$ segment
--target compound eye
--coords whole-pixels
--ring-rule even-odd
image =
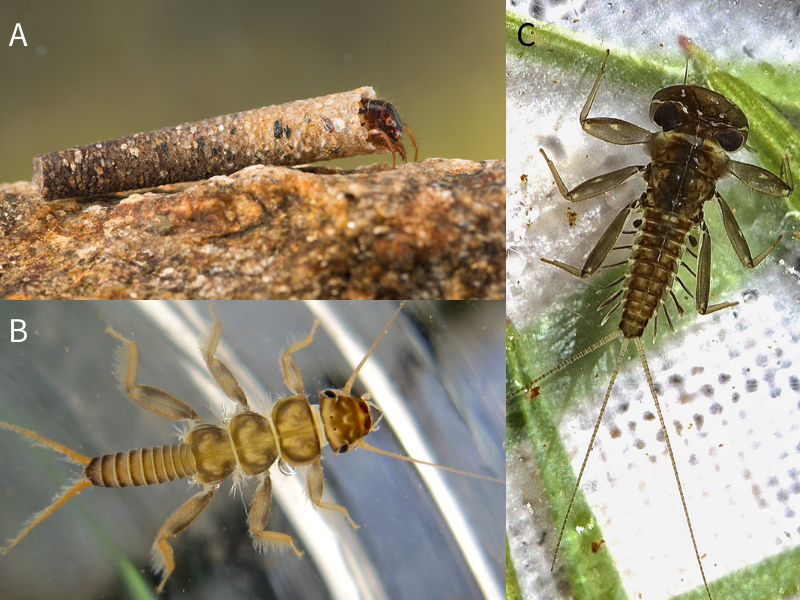
[[[336,393],[332,390],[324,390],[321,394],[327,398],[334,399],[336,398]]]
[[[337,452],[337,454],[342,454],[346,453],[349,449],[349,444],[345,443],[341,445]]]
[[[655,112],[653,116],[653,120],[655,124],[662,128],[663,132],[668,132],[674,130],[681,124],[680,121],[678,111],[673,103],[664,103]]]
[[[737,129],[730,128],[715,134],[715,137],[717,141],[723,149],[729,152],[737,150],[744,144],[744,135]]]

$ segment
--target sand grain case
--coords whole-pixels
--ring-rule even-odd
[[[44,200],[103,194],[203,179],[213,176],[230,174],[250,165],[260,164],[288,166],[366,154],[388,152],[390,148],[369,141],[370,135],[359,112],[363,101],[376,97],[372,87],[363,87],[351,91],[240,112],[46,154],[34,157],[34,180]]]

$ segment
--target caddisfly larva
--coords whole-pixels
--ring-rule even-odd
[[[699,86],[685,84],[666,87],[655,94],[650,105],[650,119],[660,129],[653,133],[626,121],[608,117],[592,118],[588,116],[604,75],[609,51],[579,116],[584,132],[616,145],[641,145],[651,159],[650,164],[625,167],[590,179],[570,190],[563,182],[553,162],[541,151],[561,196],[571,202],[579,202],[602,195],[641,174],[647,190],[619,212],[597,242],[581,268],[545,258],[540,260],[580,278],[588,278],[604,266],[625,265],[625,274],[601,289],[619,288],[600,304],[598,310],[608,309],[600,323],[604,324],[618,308],[622,311],[618,329],[533,380],[527,395],[530,401],[545,393],[541,386],[542,380],[620,337],[621,344],[594,428],[565,513],[556,517],[563,520],[551,565],[554,569],[575,498],[615,382],[630,342],[635,345],[655,407],[706,594],[710,600],[711,594],[692,527],[668,433],[641,339],[651,320],[655,336],[660,311],[671,329],[673,325],[666,303],[670,301],[679,315],[685,312],[672,288],[676,281],[694,301],[698,313],[705,315],[737,304],[733,302],[710,303],[711,240],[702,209],[707,201],[714,200],[720,210],[723,227],[740,262],[747,268],[754,268],[778,245],[780,237],[754,257],[729,206],[716,189],[717,181],[730,175],[753,190],[778,198],[790,196],[794,187],[787,154],[783,159],[780,178],[762,168],[729,159],[728,153],[745,147],[748,135],[748,121],[742,110],[721,94]],[[603,265],[613,249],[629,250],[628,259],[619,263]],[[682,265],[696,279],[694,294],[682,280],[678,271]],[[630,245],[617,247],[617,241],[628,225],[635,237]],[[682,260],[686,252],[697,260],[696,273]],[[633,212],[642,216],[629,224]],[[699,249],[694,235],[698,231]]]
[[[407,161],[406,152],[401,140],[404,128],[409,135],[415,150],[414,162],[418,160],[418,147],[411,131],[407,125],[403,124],[397,111],[394,106],[385,101],[372,99],[362,101],[359,114],[363,116],[364,122],[370,136],[380,136],[388,149],[393,153],[393,166],[397,164],[395,152],[399,152],[403,161]]]
[[[34,182],[38,185],[40,194],[45,200],[96,195],[204,179],[217,175],[227,175],[256,164],[289,166],[374,153],[391,152],[396,165],[396,151],[406,161],[406,152],[401,140],[404,126],[416,150],[417,146],[409,128],[403,125],[396,109],[390,103],[375,99],[372,87],[363,87],[352,91],[240,112],[73,148],[34,157]]]
[[[235,448],[233,459],[246,472],[260,467],[252,467],[252,457],[257,460],[267,454],[253,449],[252,445],[236,442],[237,436],[240,441],[242,432],[251,430],[252,435],[268,438],[273,426],[276,432],[279,443],[272,446],[276,453],[282,454],[287,463],[313,460],[309,466],[311,483],[310,495],[321,506],[346,515],[346,508],[328,505],[324,500],[321,477],[315,479],[314,472],[321,468],[317,463],[320,461],[296,456],[298,445],[290,443],[297,440],[301,433],[292,428],[286,429],[287,424],[286,413],[302,413],[298,422],[307,437],[316,438],[330,439],[341,454],[347,443],[352,449],[363,442],[357,439],[351,440],[341,432],[341,428],[321,427],[329,432],[323,433],[312,417],[310,422],[307,417],[315,412],[302,395],[302,382],[294,358],[300,350],[311,342],[312,335],[307,336],[287,350],[281,357],[286,381],[292,395],[277,402],[268,418],[248,410],[243,403],[247,398],[242,389],[231,376],[230,370],[216,358],[216,345],[219,340],[220,330],[219,322],[215,319],[212,335],[204,346],[204,357],[215,379],[237,405],[238,410],[229,423],[224,424],[219,427],[199,422],[191,408],[160,390],[135,384],[135,345],[125,340],[123,347],[128,351],[123,366],[117,373],[124,388],[136,403],[169,418],[186,418],[191,420],[192,428],[187,434],[185,447],[194,443],[215,445],[215,440],[229,434]],[[177,456],[177,460],[165,461],[162,470],[160,462],[147,460],[147,454],[156,458],[165,456],[164,447],[121,453],[128,461],[120,460],[120,454],[95,458],[93,474],[111,484],[137,483],[137,478],[142,478],[146,483],[150,475],[157,480],[162,475],[169,479],[173,475],[180,475],[179,469],[185,470],[186,447],[182,448],[180,443],[167,447],[166,456],[173,458]],[[367,427],[367,419],[373,417],[368,402],[364,397],[343,396],[353,384],[354,376],[351,376],[346,385],[339,389],[324,390],[320,396],[322,405],[319,411],[324,420],[327,411],[335,417],[338,411],[327,409],[345,403],[355,403],[355,415],[361,417],[362,431]],[[185,525],[204,505],[213,495],[214,489],[205,489],[200,494],[185,504],[183,508],[192,510],[191,514],[179,516],[180,510],[169,519],[161,531],[156,543],[157,556],[169,558],[169,553],[166,535],[175,531],[175,527]],[[218,477],[231,466],[230,460],[232,451],[221,449],[219,454],[209,460],[207,453],[202,451],[194,462],[199,471],[194,476],[199,479],[210,468],[221,467],[221,471],[213,477]],[[299,551],[304,550],[288,536],[274,532],[252,533],[252,525],[251,532],[257,542],[278,544]],[[269,508],[268,503],[258,502],[265,498],[264,488],[269,482],[261,481],[247,521],[251,524],[267,517],[262,513]],[[72,458],[81,462],[88,458],[73,452]],[[218,485],[214,482],[205,481],[204,487]],[[72,487],[84,487],[89,484],[79,482]],[[299,450],[310,449],[313,453],[314,443]],[[257,475],[260,479],[269,477],[264,472]],[[19,431],[29,437],[37,438],[27,432]],[[374,344],[367,353],[368,357],[374,349]],[[355,370],[354,375],[362,368],[360,364]],[[190,468],[193,459],[188,457]],[[56,504],[46,512],[56,509]],[[51,447],[55,443],[45,442]],[[301,394],[295,393],[299,387]],[[67,451],[62,446],[59,451]],[[257,426],[266,424],[267,428]],[[382,335],[388,330],[388,324]],[[5,428],[19,429],[12,426]],[[122,469],[115,468],[122,464]]]

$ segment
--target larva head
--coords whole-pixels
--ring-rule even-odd
[[[377,129],[382,131],[387,134],[392,141],[397,142],[401,140],[403,133],[403,125],[398,112],[393,105],[385,101],[374,99],[362,100],[362,105],[359,111],[363,116],[367,125],[370,129]]]
[[[371,431],[373,425],[373,421],[369,405],[366,399],[345,394],[342,390],[329,390],[322,391],[319,395],[321,415],[327,439],[334,453],[341,454],[346,452]]]
[[[678,85],[665,88],[655,94],[650,104],[650,120],[665,132],[676,131],[698,136],[705,140],[714,139],[724,151],[731,152],[738,150],[744,146],[747,140],[749,128],[747,119],[741,109],[722,95],[706,88],[692,85]]]
[[[399,152],[404,162],[407,160],[406,152],[401,140],[404,126],[396,109],[388,102],[375,99],[362,99],[359,111],[364,124],[370,132],[381,136],[391,153]]]

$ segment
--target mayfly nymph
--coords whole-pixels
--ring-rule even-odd
[[[213,324],[201,347],[203,359],[213,380],[235,405],[235,412],[217,425],[204,422],[192,407],[159,388],[136,384],[138,353],[136,344],[119,334],[109,325],[108,332],[121,342],[115,373],[121,388],[137,406],[171,420],[184,422],[187,431],[180,442],[91,457],[82,455],[18,425],[0,422],[0,427],[14,431],[62,454],[83,467],[81,475],[59,494],[50,506],[36,515],[4,549],[6,553],[43,520],[75,494],[92,485],[107,488],[151,485],[184,478],[194,480],[203,488],[174,512],[157,532],[153,549],[154,565],[162,573],[161,590],[174,567],[174,556],[167,540],[187,527],[210,503],[222,481],[232,475],[256,477],[258,485],[247,515],[248,529],[256,548],[277,547],[303,554],[289,535],[264,529],[269,518],[272,484],[268,470],[273,462],[286,463],[287,467],[306,467],[307,493],[315,507],[340,513],[355,527],[345,507],[324,501],[321,456],[323,446],[328,444],[337,455],[360,448],[387,454],[366,444],[362,437],[375,430],[380,417],[368,394],[360,396],[350,395],[355,379],[402,308],[402,303],[341,389],[326,389],[319,392],[319,404],[311,404],[305,396],[303,380],[294,356],[312,343],[318,321],[313,324],[310,333],[281,353],[280,366],[290,394],[280,399],[268,410],[260,410],[248,397],[229,368],[216,357],[223,327],[215,314]]]
[[[674,330],[666,304],[669,298],[680,316],[685,312],[672,289],[675,282],[693,299],[698,313],[704,315],[738,304],[734,302],[710,303],[711,240],[703,212],[704,203],[713,199],[720,210],[724,229],[741,264],[753,269],[779,244],[780,237],[754,257],[730,207],[716,189],[717,180],[731,176],[755,191],[779,198],[788,197],[794,190],[788,155],[783,158],[780,177],[762,168],[730,159],[728,153],[747,147],[748,121],[742,110],[721,94],[699,86],[685,83],[660,89],[652,98],[649,114],[658,131],[652,132],[623,120],[608,117],[588,118],[601,82],[609,55],[607,50],[599,73],[579,116],[582,129],[593,136],[615,145],[641,145],[651,160],[647,165],[630,166],[591,178],[570,190],[564,184],[552,160],[540,149],[561,196],[571,202],[579,202],[602,195],[641,174],[647,190],[621,209],[590,252],[581,269],[548,258],[541,261],[581,278],[588,278],[600,269],[634,213],[642,216],[631,224],[635,236],[626,261],[624,274],[601,289],[605,290],[622,285],[598,306],[598,311],[610,306],[600,324],[604,324],[616,310],[622,310],[618,329],[533,380],[527,396],[530,401],[542,394],[542,380],[620,337],[621,345],[592,434],[563,519],[551,566],[553,570],[572,507],[627,347],[633,341],[643,369],[670,459],[706,596],[711,597],[656,390],[641,339],[651,320],[655,337],[660,311]],[[681,265],[696,278],[695,291],[691,292],[678,273]],[[696,274],[683,260],[684,251],[697,259]],[[692,250],[698,244],[691,232],[699,231],[699,250]]]

